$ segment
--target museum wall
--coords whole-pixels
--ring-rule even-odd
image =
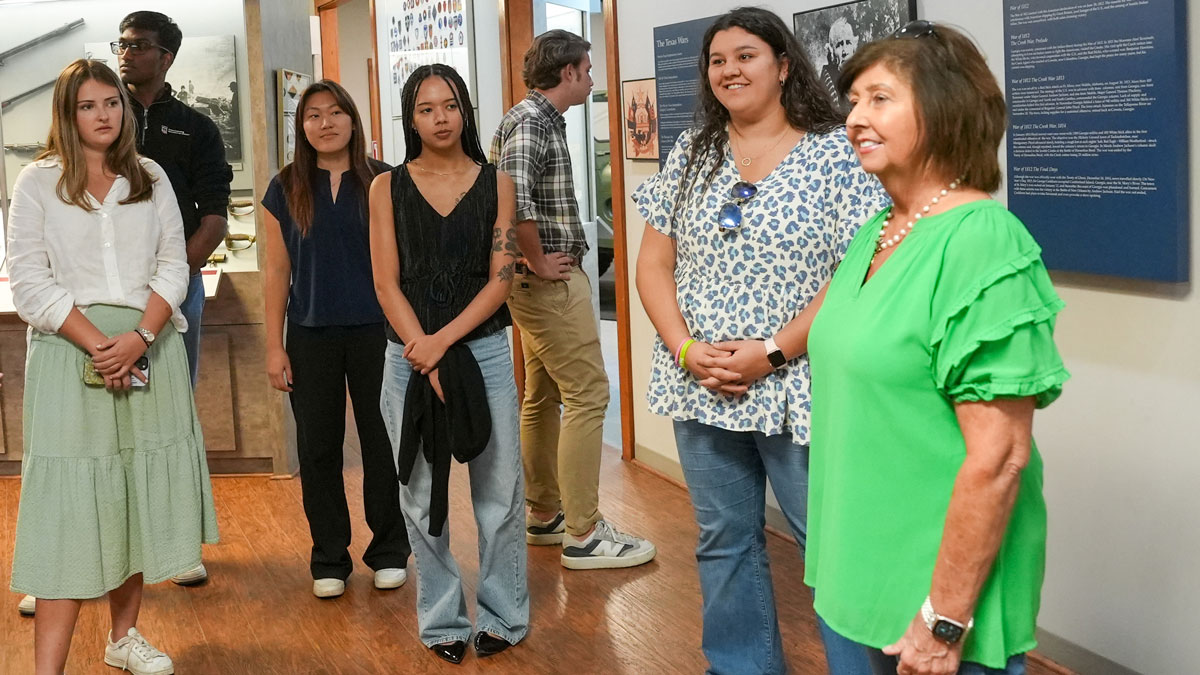
[[[176,91],[189,88],[189,101],[219,120],[229,142],[233,123],[226,123],[227,107],[231,98],[226,75],[235,72],[239,99],[236,136],[241,148],[240,161],[231,156],[235,190],[253,190],[250,92],[246,37],[242,0],[208,0],[204,2],[131,3],[127,0],[64,0],[52,3],[7,4],[0,8],[0,52],[82,18],[84,25],[6,59],[0,67],[0,100],[6,100],[52,81],[70,61],[89,55],[84,46],[90,44],[103,48],[92,58],[115,59],[107,45],[119,36],[118,26],[124,15],[141,8],[155,9],[171,16],[181,28],[185,38],[177,62],[168,73],[168,81]],[[52,87],[47,87],[4,108],[3,125],[8,194],[20,170],[36,153],[31,147],[45,142],[48,131]],[[232,36],[233,52],[226,55],[207,43],[200,47],[190,46],[189,40],[213,36]],[[209,108],[197,98],[221,100]],[[230,69],[229,58],[236,63]]]
[[[1041,650],[1084,672],[1182,673],[1194,670],[1183,660],[1200,628],[1200,586],[1193,577],[1200,564],[1200,499],[1194,485],[1200,473],[1200,452],[1192,416],[1200,398],[1200,301],[1190,284],[1159,284],[1054,273],[1053,278],[1067,306],[1059,318],[1056,337],[1072,377],[1059,401],[1035,417],[1035,434],[1045,462],[1045,494],[1049,509],[1048,565],[1039,624],[1045,632]],[[654,76],[653,27],[719,14],[731,6],[719,0],[649,3],[622,0],[618,4],[621,78],[627,80]],[[645,398],[654,332],[630,283],[637,458],[672,475],[681,476],[670,421],[647,412]],[[998,79],[1005,75],[1001,2],[918,1],[918,16],[963,27],[978,41]],[[643,222],[627,198],[630,273],[634,273]],[[626,196],[657,169],[657,163],[625,162]],[[1195,160],[1200,148],[1194,133],[1189,140],[1193,223],[1200,212],[1200,186]],[[802,0],[762,2],[789,21],[793,13],[835,3]],[[1192,109],[1200,89],[1200,57],[1193,52],[1189,59]],[[1192,276],[1195,280],[1200,248],[1194,235],[1191,244]],[[1193,14],[1186,34],[1200,38],[1200,18]],[[1138,227],[1137,213],[1129,213],[1129,227]]]

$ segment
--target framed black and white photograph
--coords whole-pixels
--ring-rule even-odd
[[[236,170],[240,170],[243,156],[240,109],[236,62],[235,39],[233,35],[217,36],[193,36],[184,38],[178,54],[167,75],[167,82],[172,86],[175,97],[211,119],[218,126],[226,151],[226,159]],[[109,43],[85,43],[85,52],[89,58],[103,59],[114,71],[119,73],[119,58],[111,53]]]
[[[837,96],[837,85],[842,67],[861,45],[886,37],[916,18],[916,0],[856,0],[813,10],[795,13],[793,17],[793,27],[796,36],[804,47],[822,82],[843,112],[848,112],[850,107],[846,98]]]

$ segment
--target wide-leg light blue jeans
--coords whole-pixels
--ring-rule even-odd
[[[527,635],[529,623],[529,597],[527,584],[523,481],[519,439],[518,404],[509,344],[504,331],[468,343],[482,372],[492,423],[492,436],[485,450],[468,464],[473,509],[479,535],[479,580],[477,590],[477,630],[490,633],[515,644]],[[455,515],[452,511],[440,538],[429,535],[430,465],[418,454],[408,486],[400,485],[400,501],[417,567],[418,582],[417,607],[420,640],[427,646],[458,640],[469,641],[472,632],[459,570],[450,550],[450,529]],[[413,372],[400,345],[389,341],[386,353],[381,408],[395,456],[398,452],[406,389]]]

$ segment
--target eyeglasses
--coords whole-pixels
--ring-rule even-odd
[[[117,55],[121,55],[128,51],[132,51],[135,56],[141,55],[151,49],[159,49],[166,53],[174,55],[174,53],[164,47],[153,43],[147,40],[140,40],[133,42],[129,42],[122,40],[110,42],[110,47],[113,54]]]
[[[742,205],[748,202],[757,194],[757,186],[744,181],[738,181],[732,187],[730,193],[730,201],[723,205],[718,214],[718,227],[720,232],[724,233],[738,229],[742,223]]]
[[[927,20],[918,19],[910,22],[890,35],[892,39],[917,39],[928,36],[936,36],[935,23]]]

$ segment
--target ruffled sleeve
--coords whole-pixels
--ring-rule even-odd
[[[681,193],[681,181],[687,161],[687,154],[695,131],[690,129],[683,132],[678,138],[662,168],[638,187],[633,194],[632,198],[638,210],[649,225],[662,234],[675,238],[675,221],[679,215],[676,211],[676,205]]]
[[[933,378],[948,399],[958,402],[1034,396],[1039,409],[1056,400],[1068,375],[1053,339],[1056,314],[1065,306],[1054,289],[1040,256],[1041,250],[1018,219],[1001,207],[979,210],[956,225],[944,252],[941,275],[933,298],[932,317]]]

